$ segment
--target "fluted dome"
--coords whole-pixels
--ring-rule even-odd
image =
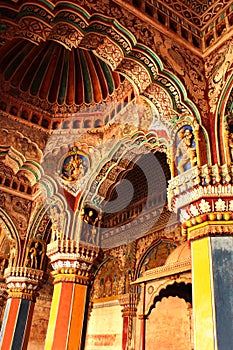
[[[38,45],[22,39],[14,39],[3,46],[0,50],[0,68],[1,80],[5,86],[3,90],[14,97],[21,98],[32,104],[35,98],[41,102],[41,106],[52,105],[54,104],[67,106],[95,104],[107,99],[119,86],[121,82],[119,74],[111,70],[109,66],[90,51],[79,48],[68,50],[58,43],[49,40]]]

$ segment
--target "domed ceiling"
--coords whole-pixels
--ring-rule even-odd
[[[47,41],[38,45],[22,39],[14,39],[0,48],[0,62],[1,88],[3,92],[2,100],[7,104],[9,98],[15,98],[20,99],[47,112],[53,113],[59,111],[65,113],[69,112],[74,113],[91,105],[97,104],[103,101],[107,101],[116,91],[124,80],[119,74],[111,70],[109,66],[90,51],[77,48],[68,51],[64,46],[52,41]],[[5,105],[2,101],[2,108]]]

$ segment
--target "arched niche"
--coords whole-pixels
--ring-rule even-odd
[[[137,277],[141,277],[143,273],[144,272],[150,269],[158,267],[164,265],[168,257],[177,247],[177,246],[174,242],[167,240],[165,240],[161,239],[157,241],[147,249],[142,258],[138,266],[137,273]]]
[[[193,349],[193,342],[192,335],[193,331],[192,312],[192,302],[191,283],[186,284],[183,282],[178,283],[176,282],[162,289],[154,299],[153,307],[151,307],[150,311],[147,315],[146,322],[146,349],[151,350],[155,348],[163,348],[163,350],[169,350],[173,348],[178,348],[182,350],[189,350]]]
[[[171,154],[171,161],[173,165],[172,172],[173,176],[179,175],[197,165],[211,164],[209,140],[208,136],[204,128],[193,118],[184,118],[182,121],[178,122],[172,130],[171,135],[172,145]]]
[[[22,249],[18,232],[13,222],[6,212],[0,208],[0,250],[1,254],[0,257],[3,270],[7,267],[10,266],[17,266],[20,262],[21,249]]]

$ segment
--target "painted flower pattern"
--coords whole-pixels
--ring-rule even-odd
[[[211,207],[209,203],[210,202],[205,201],[207,200],[202,199],[199,205],[200,209],[200,210],[202,213],[206,213],[211,211]]]
[[[232,199],[229,203],[229,210],[233,212],[233,201]]]
[[[190,211],[193,216],[195,216],[199,215],[199,211],[196,206],[195,207],[192,203],[190,206]]]
[[[219,198],[217,202],[215,204],[215,210],[218,211],[225,211],[226,209],[226,202],[220,198]]]

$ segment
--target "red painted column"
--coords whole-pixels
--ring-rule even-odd
[[[126,350],[130,348],[134,348],[133,330],[133,326],[136,315],[137,309],[137,305],[138,297],[137,293],[133,292],[128,292],[130,293],[124,294],[119,296],[119,303],[122,307],[123,305],[122,314],[123,320],[122,341],[122,350]]]
[[[52,274],[54,277],[54,290],[45,345],[45,350],[61,350],[84,349],[86,330],[87,314],[87,310],[89,298],[89,287],[91,279],[91,275],[90,270],[95,259],[98,255],[99,249],[92,246],[88,246],[69,240],[57,240],[48,245],[47,253],[50,258],[54,270]]]
[[[6,283],[8,288],[8,298],[5,309],[0,337],[0,348],[3,350],[19,349],[26,350],[28,343],[33,313],[38,289],[39,289],[42,281],[44,272],[42,271],[24,267],[11,267],[5,270]]]
[[[142,298],[142,314],[138,316],[140,321],[140,340],[139,349],[141,350],[145,350],[145,342],[146,328],[146,324],[145,307],[145,298],[146,288],[144,283],[141,287],[142,288],[141,292]]]
[[[146,322],[145,324],[146,318],[144,315],[139,315],[140,325],[140,340],[139,349],[141,350],[145,350],[145,330]]]
[[[127,316],[123,316],[123,324],[122,341],[122,350],[127,350],[128,338],[128,331],[129,321],[129,317]]]

